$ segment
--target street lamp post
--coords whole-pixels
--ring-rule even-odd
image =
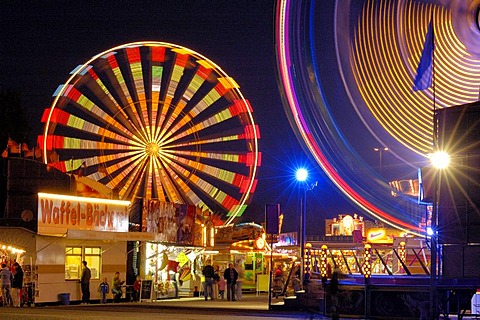
[[[304,280],[305,251],[306,231],[306,193],[307,195],[306,181],[308,177],[308,171],[303,168],[297,170],[296,177],[297,181],[301,182],[303,186],[303,196],[300,200],[300,220],[299,231],[300,253],[301,263],[300,274],[300,278],[303,284]]]
[[[379,169],[380,175],[382,172],[382,153],[387,151],[390,149],[387,147],[382,147],[380,148],[373,148],[374,151],[379,153]]]
[[[432,155],[430,160],[435,171],[433,183],[433,204],[431,222],[431,230],[430,234],[431,240],[430,273],[430,318],[435,319],[437,318],[438,311],[437,295],[437,278],[439,275],[439,267],[441,263],[438,254],[438,236],[437,227],[440,192],[440,179],[441,171],[447,168],[450,162],[450,157],[446,152],[438,151]]]

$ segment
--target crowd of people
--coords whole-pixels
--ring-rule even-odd
[[[21,295],[23,286],[23,280],[24,274],[22,269],[19,263],[14,262],[11,269],[4,263],[1,264],[0,276],[2,293],[2,300],[3,306],[21,307],[22,303],[21,299]]]
[[[226,297],[228,301],[234,301],[241,300],[242,296],[242,281],[238,271],[234,267],[232,263],[230,263],[223,273],[219,270],[219,265],[215,269],[209,264],[205,265],[202,270],[202,273],[205,279],[203,283],[204,289],[204,297],[206,301],[210,296],[210,300],[215,300],[216,298],[224,300],[225,298],[225,289],[227,293]]]
[[[203,267],[202,272],[204,277],[203,290],[205,300],[226,299],[230,301],[242,300],[242,276],[234,267],[233,263],[229,263],[228,268],[221,271],[218,265],[214,268],[212,265],[208,264]],[[14,262],[10,268],[5,263],[1,263],[0,276],[2,293],[1,300],[4,306],[20,307],[22,304],[22,293],[24,272],[18,262]],[[120,274],[117,270],[110,285],[106,276],[97,288],[100,295],[100,303],[107,303],[109,293],[113,294],[113,302],[117,303],[120,302],[123,294],[122,287],[125,281],[120,278]],[[82,296],[82,304],[86,304],[90,303],[90,281],[92,276],[87,261],[82,261],[83,268],[80,281]],[[141,289],[141,280],[140,276],[136,276],[135,282],[133,283],[131,301],[140,301]],[[275,270],[275,278],[283,279],[281,269]],[[278,289],[284,285],[282,280],[282,285]]]
[[[103,280],[100,284],[98,288],[98,292],[100,293],[100,303],[107,303],[108,299],[108,294],[111,292],[113,296],[113,303],[120,303],[123,294],[122,287],[124,285],[125,281],[120,278],[120,272],[116,271],[112,280],[111,288],[106,277]],[[83,267],[82,274],[80,280],[82,295],[82,304],[90,304],[90,287],[91,271],[88,267],[87,261],[82,261]],[[140,298],[141,282],[140,276],[137,276],[135,281],[133,285],[132,300],[135,301],[139,301]]]

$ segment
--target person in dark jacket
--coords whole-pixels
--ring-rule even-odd
[[[23,286],[23,280],[24,274],[22,268],[16,261],[13,265],[14,269],[14,273],[12,285],[13,291],[13,303],[14,307],[20,307],[21,305],[21,294]]]
[[[227,283],[227,300],[230,301],[236,301],[235,296],[235,288],[238,277],[238,273],[234,268],[232,263],[230,263],[228,268],[224,271],[224,277]]]
[[[80,280],[82,293],[82,304],[88,304],[90,299],[90,291],[89,287],[91,276],[91,271],[87,266],[87,261],[83,261],[83,266],[84,266],[81,278]]]
[[[331,308],[332,318],[333,320],[338,319],[339,319],[339,301],[338,296],[339,290],[338,286],[339,286],[338,276],[339,270],[335,269],[332,275],[329,286],[329,292],[331,296]]]
[[[208,264],[203,268],[202,273],[205,278],[204,287],[204,295],[206,301],[210,295],[211,300],[214,300],[213,291],[214,277],[215,273],[212,265]]]

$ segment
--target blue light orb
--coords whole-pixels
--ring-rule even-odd
[[[307,180],[308,175],[308,171],[306,169],[302,168],[301,168],[296,171],[296,177],[297,181],[298,181],[302,182]]]

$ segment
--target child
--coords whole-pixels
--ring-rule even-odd
[[[222,277],[220,277],[220,280],[218,282],[219,298],[224,299],[224,295],[226,283],[224,278]]]
[[[133,301],[137,302],[140,301],[140,297],[141,283],[141,277],[138,275],[137,274],[136,280],[133,285],[133,292],[134,298],[133,296]]]
[[[101,303],[107,303],[107,295],[109,292],[109,285],[107,279],[108,278],[104,278],[104,280],[99,286],[98,292],[99,291],[101,295]]]

